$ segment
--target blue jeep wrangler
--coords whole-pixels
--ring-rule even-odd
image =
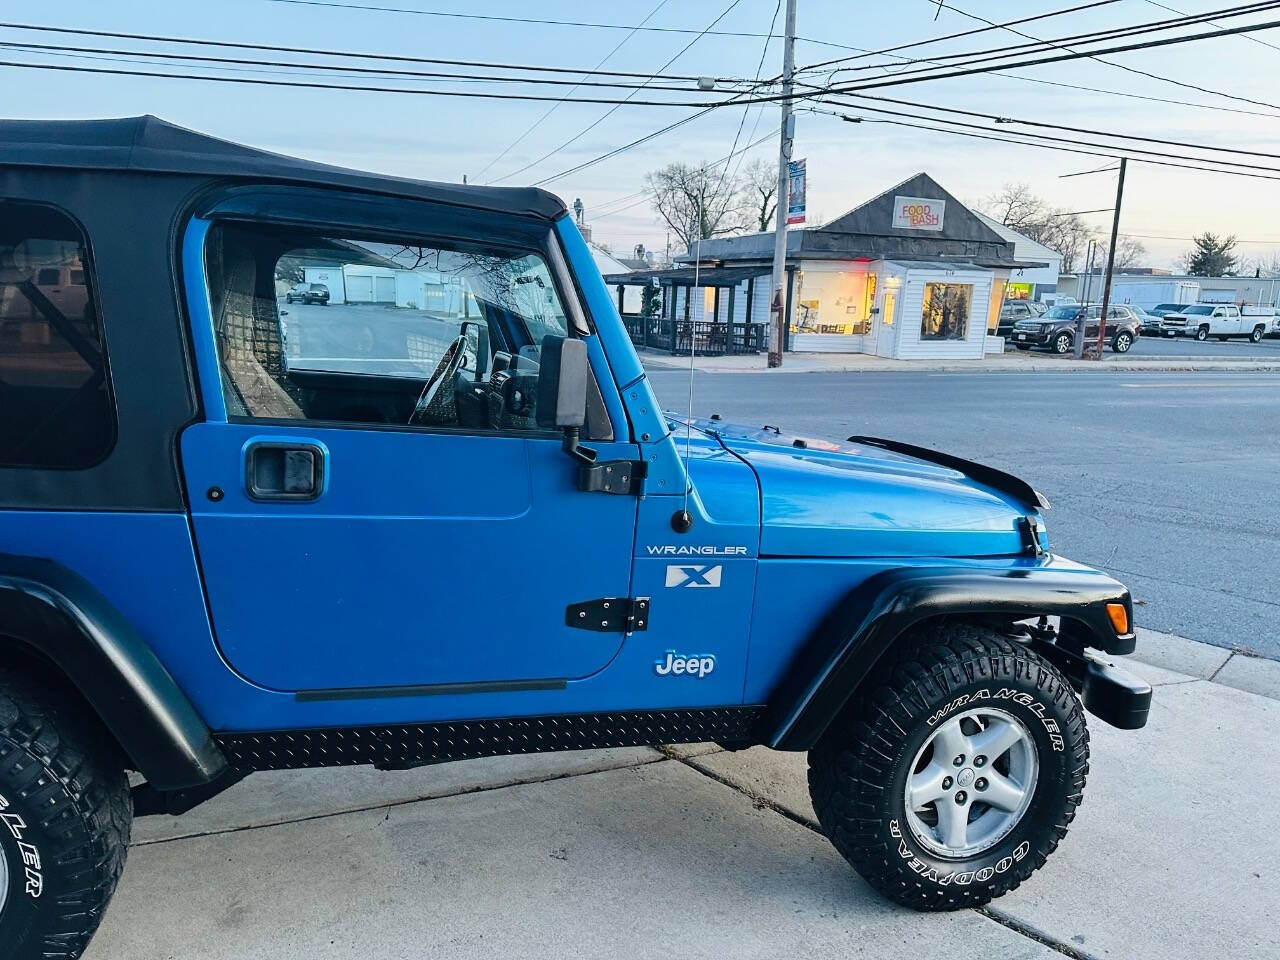
[[[132,816],[182,813],[255,771],[354,763],[392,769],[501,754],[700,741],[808,752],[813,805],[832,843],[874,887],[898,902],[929,911],[982,904],[1022,883],[1056,848],[1080,803],[1089,759],[1083,709],[1121,729],[1144,725],[1152,691],[1102,658],[1134,649],[1131,595],[1117,581],[1048,553],[1040,496],[1019,478],[939,452],[863,436],[837,444],[663,413],[584,241],[558,199],[539,190],[481,188],[375,176],[272,155],[146,119],[0,123],[0,941],[8,958],[79,956],[122,875]],[[289,297],[298,284],[324,284],[327,306]]]

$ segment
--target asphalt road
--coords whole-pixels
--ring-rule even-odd
[[[1280,660],[1280,517],[1273,505],[1280,465],[1280,378],[1270,374],[1154,373],[1076,373],[1056,374],[986,373],[696,374],[693,412],[754,424],[769,423],[809,435],[842,438],[855,433],[895,438],[986,462],[1026,478],[1055,504],[1045,520],[1055,552],[1104,569],[1131,586],[1138,625]],[[687,373],[655,370],[649,374],[666,409],[685,410]]]

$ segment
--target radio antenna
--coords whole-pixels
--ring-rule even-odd
[[[691,487],[690,460],[696,344],[696,322],[690,309],[689,334],[690,340],[688,389],[686,423],[686,436],[684,464],[686,479],[681,513],[678,519],[681,526],[687,531],[692,525],[692,517],[688,510],[688,500]],[[696,234],[693,248],[695,260],[693,284],[689,293],[699,289],[700,269],[700,250],[703,219],[706,211],[698,210],[695,224]],[[702,171],[702,178],[705,182],[706,171],[705,165]],[[705,295],[703,301],[703,309],[705,312]]]

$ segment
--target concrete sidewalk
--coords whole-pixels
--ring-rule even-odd
[[[694,369],[709,373],[817,373],[876,372],[952,372],[985,373],[991,372],[1054,373],[1072,372],[1089,373],[1179,372],[1280,372],[1280,362],[1261,359],[1224,359],[1200,357],[1174,357],[1144,358],[1107,354],[1101,362],[1045,355],[1013,354],[990,356],[980,360],[896,360],[857,354],[819,353],[787,353],[781,368],[769,371],[765,356],[695,357]],[[689,358],[641,350],[640,357],[645,366],[652,369],[688,370]]]
[[[1143,637],[1145,655],[1166,665],[1132,664],[1157,687],[1150,723],[1142,732],[1120,732],[1095,721],[1087,800],[1056,856],[1022,888],[982,910],[921,916],[889,904],[873,893],[813,828],[802,755],[753,750],[728,754],[713,746],[604,751],[472,761],[398,773],[354,769],[256,775],[186,817],[139,819],[125,879],[88,956],[92,960],[314,958],[671,957],[1035,958],[1273,957],[1280,891],[1275,879],[1274,772],[1280,769],[1280,679],[1264,672],[1273,665],[1177,638]]]

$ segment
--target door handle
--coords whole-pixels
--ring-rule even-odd
[[[263,501],[308,501],[317,499],[323,491],[325,479],[325,452],[318,444],[301,442],[293,443],[258,441],[248,445],[245,457],[245,489],[251,499]]]

